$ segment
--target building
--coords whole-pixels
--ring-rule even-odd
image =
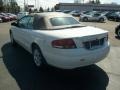
[[[82,1],[80,0],[74,0],[74,3],[82,3]]]
[[[110,4],[89,4],[85,3],[87,4],[75,3],[61,3],[56,5],[58,6],[56,7],[60,7],[58,8],[63,11],[66,10],[71,10],[84,11],[90,11],[94,10],[103,11],[120,11],[120,5]]]
[[[3,0],[4,5],[10,4],[10,2],[16,2],[16,0]]]

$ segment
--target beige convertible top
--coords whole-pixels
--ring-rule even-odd
[[[38,15],[44,17],[50,18],[55,17],[59,17],[63,16],[66,17],[64,16],[69,17],[71,17],[71,15],[60,12],[44,12],[42,13],[35,13],[32,15]]]
[[[77,20],[78,22],[78,20],[71,15],[60,12],[44,12],[42,13],[36,13],[30,14],[34,16],[34,15],[37,16],[36,19],[40,18],[39,17],[39,16],[44,18],[45,24],[47,29],[57,29],[65,27],[68,27],[68,25],[60,26],[52,26],[51,22],[50,24],[50,20],[51,18],[60,17],[71,17]],[[69,26],[71,26],[70,24]]]

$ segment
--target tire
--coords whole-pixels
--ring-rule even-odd
[[[10,39],[12,46],[16,47],[15,46],[17,45],[16,41],[15,41],[12,33],[10,31]]]
[[[36,45],[35,44],[32,48],[32,54],[34,63],[36,67],[40,69],[44,67],[45,66],[44,59],[44,58],[39,47]]]
[[[119,18],[115,18],[115,21],[118,22],[120,21],[120,19]]]
[[[89,20],[87,19],[89,18],[85,17],[84,16],[83,21],[87,22]]]
[[[120,39],[120,27],[117,31],[117,35]]]
[[[104,18],[100,18],[99,21],[100,22],[104,22]]]

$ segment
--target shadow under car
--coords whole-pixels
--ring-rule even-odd
[[[74,70],[63,70],[51,67],[45,68],[47,69],[39,70],[34,66],[34,65],[31,54],[30,54],[22,48],[20,46],[16,47],[17,48],[12,47],[10,43],[6,43],[2,48],[3,59],[4,63],[10,74],[11,74],[18,84],[21,90],[106,90],[107,85],[108,85],[109,80],[108,76],[105,71],[104,72],[101,68],[96,65],[92,65],[84,67],[79,68]]]

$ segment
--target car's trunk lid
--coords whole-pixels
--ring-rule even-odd
[[[59,38],[76,38],[85,37],[88,36],[86,37],[91,36],[95,36],[102,35],[107,33],[109,32],[95,27],[87,26],[86,27],[72,28],[59,29],[53,30],[48,30],[40,31],[40,32],[52,37]]]
[[[80,48],[81,47],[83,47],[83,45],[86,46],[87,49],[91,49],[93,48],[92,46],[95,46],[93,47],[95,48],[97,48],[99,46],[103,45],[104,43],[104,41],[108,34],[108,31],[103,30],[95,27],[88,26],[86,27],[72,28],[57,30],[46,31],[42,33],[46,34],[48,36],[52,37],[52,40],[63,39],[67,39],[67,38],[69,39],[70,38],[74,40],[76,44],[76,46]],[[91,47],[90,45],[90,44],[92,45]]]

